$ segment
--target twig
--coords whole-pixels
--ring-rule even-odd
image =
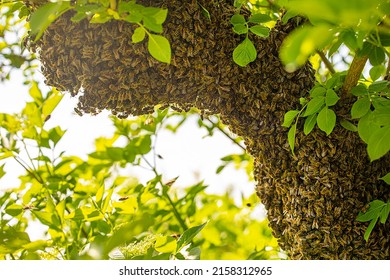
[[[317,53],[320,57],[332,75],[336,73],[336,72],[332,64],[325,55],[322,51],[317,50],[316,53],[317,51]]]
[[[238,146],[244,151],[246,151],[246,149],[238,140],[234,138],[230,135],[222,128],[218,125],[219,124],[214,122],[209,118],[206,119],[216,128],[227,137]]]

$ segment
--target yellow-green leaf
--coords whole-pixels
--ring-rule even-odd
[[[169,41],[164,37],[160,35],[150,34],[149,35],[148,46],[148,50],[151,55],[156,59],[159,61],[170,64],[171,59],[171,49]]]

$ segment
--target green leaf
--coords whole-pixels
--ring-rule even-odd
[[[144,29],[145,28],[139,27],[135,29],[133,34],[132,37],[132,41],[133,43],[137,43],[143,41],[145,37],[146,33]]]
[[[336,115],[333,110],[329,109],[328,107],[324,107],[320,112],[318,115],[317,120],[317,124],[320,129],[324,131],[328,135],[332,132],[335,126],[336,120]]]
[[[5,212],[11,216],[15,217],[19,215],[23,212],[23,207],[21,205],[13,204],[9,206],[5,209]]]
[[[328,89],[326,93],[325,102],[327,107],[328,106],[332,106],[336,104],[340,98],[339,97],[334,90],[330,89]]]
[[[102,184],[102,185],[98,190],[96,193],[96,203],[100,206],[103,199],[104,194],[105,190],[104,184]]]
[[[150,34],[149,33],[148,49],[150,53],[153,57],[159,61],[170,64],[171,59],[171,49],[169,41],[164,37],[160,35]]]
[[[48,245],[48,241],[44,240],[37,240],[23,245],[23,249],[24,249],[30,252],[34,252],[38,250],[44,250]]]
[[[168,9],[164,9],[152,7],[143,7],[142,12],[142,13],[144,16],[144,20],[148,17],[153,18],[153,20],[156,24],[160,24],[159,25],[164,23],[167,17],[168,13]]]
[[[372,80],[375,81],[381,77],[385,72],[386,71],[386,67],[384,65],[380,64],[375,66],[370,69],[369,73]]]
[[[364,237],[364,238],[367,242],[372,231],[378,220],[378,216],[376,219],[371,220],[371,221],[365,232]]]
[[[35,81],[33,81],[31,87],[29,91],[29,94],[34,100],[37,104],[41,105],[43,101],[43,98],[42,93],[38,86],[38,83]]]
[[[60,126],[56,126],[49,130],[48,134],[51,141],[53,142],[54,146],[58,145],[57,144],[61,139],[65,133],[67,131],[62,130]]]
[[[307,135],[314,129],[315,125],[317,122],[317,115],[316,113],[307,117],[304,124],[304,134]]]
[[[187,229],[180,237],[177,242],[177,247],[176,251],[177,253],[180,252],[181,249],[190,243],[195,236],[206,226],[207,222],[204,224]]]
[[[367,222],[374,219],[378,218],[382,209],[385,205],[385,204],[383,201],[379,200],[375,200],[369,203],[369,209],[364,213],[360,212],[357,218],[357,221],[362,222]]]
[[[374,46],[370,53],[369,54],[369,59],[370,63],[374,66],[380,65],[385,59],[385,53],[383,49],[383,48],[375,46]]]
[[[389,82],[387,81],[381,80],[383,81],[377,81],[373,83],[368,87],[368,91],[371,92],[380,92],[386,90],[388,88]]]
[[[208,10],[203,6],[199,3],[198,4],[201,8],[202,9],[202,13],[207,19],[211,21],[211,16]]]
[[[353,119],[360,118],[367,114],[370,109],[371,103],[367,95],[366,97],[360,98],[353,104],[351,111],[351,115]]]
[[[162,24],[157,24],[153,18],[143,18],[143,26],[151,31],[155,32],[156,33],[162,33],[163,31],[163,29]]]
[[[241,43],[234,49],[233,54],[233,58],[234,62],[243,67],[252,62],[256,59],[257,55],[257,52],[255,47],[252,42],[252,41],[247,38],[246,37],[242,43]]]
[[[327,91],[327,89],[325,87],[321,86],[317,86],[310,90],[310,97],[314,98],[315,97],[325,97],[325,95]]]
[[[4,164],[0,166],[0,179],[7,173],[5,172],[4,169],[5,164]]]
[[[358,132],[360,137],[364,142],[368,143],[369,140],[371,136],[374,132],[380,128],[380,126],[376,124],[376,120],[372,111],[370,111],[360,119],[358,125]]]
[[[235,33],[240,35],[245,34],[248,32],[248,29],[246,25],[244,24],[236,24],[233,26],[233,30]]]
[[[380,158],[386,154],[390,149],[390,125],[388,126],[382,127],[374,131],[370,138],[369,139],[367,145],[367,150],[371,161],[373,161]]]
[[[321,109],[325,104],[325,98],[320,96],[312,98],[309,102],[308,102],[306,110],[303,116],[305,117],[311,115],[320,111]]]
[[[42,113],[44,118],[45,118],[51,114],[60,102],[64,96],[64,95],[57,91],[53,89],[53,91],[48,98],[48,99],[45,100],[42,106]]]
[[[291,149],[293,155],[295,155],[294,151],[295,145],[296,128],[296,124],[297,123],[293,124],[289,130],[288,135],[288,142]]]
[[[343,118],[340,122],[341,126],[350,131],[357,132],[358,130],[358,129],[355,125],[348,121],[344,119]]]
[[[284,40],[280,49],[280,57],[283,63],[286,67],[288,71],[294,71],[298,67],[303,65],[307,60],[310,55],[314,54],[317,49],[321,49],[327,45],[333,40],[334,36],[334,30],[330,30],[326,25],[313,26],[306,25],[296,29],[290,33],[288,37]]]
[[[386,174],[386,175],[381,178],[380,179],[384,181],[389,185],[390,185],[390,172]]]
[[[130,23],[140,23],[142,21],[143,17],[141,13],[139,12],[134,11],[129,14],[129,15],[125,17],[125,21],[129,22]]]
[[[176,251],[177,245],[176,239],[170,236],[159,236],[156,238],[155,249],[155,250],[161,253],[172,253]]]
[[[230,23],[231,22],[232,25],[241,24],[246,24],[246,21],[244,16],[243,15],[235,14],[231,17]]]
[[[384,225],[387,220],[390,213],[390,201],[388,201],[382,209],[380,215],[380,222]]]
[[[256,35],[260,37],[268,37],[270,32],[270,29],[267,27],[260,25],[257,25],[250,27],[250,31]]]
[[[38,219],[41,223],[48,226],[52,228],[57,228],[56,222],[54,218],[54,214],[47,212],[41,211],[43,212],[37,211],[31,211]]]
[[[256,24],[268,22],[272,20],[270,16],[266,14],[256,13],[258,14],[254,14],[249,18],[249,22],[251,23],[255,23]]]
[[[35,40],[36,42],[40,38],[49,25],[58,17],[65,12],[70,9],[70,2],[66,1],[62,1],[54,3],[48,3],[40,7],[34,12],[32,14],[30,18],[30,26],[32,35],[36,35]]]
[[[358,85],[351,90],[352,94],[356,96],[363,96],[368,94],[368,90],[366,86],[362,84],[360,84]]]
[[[123,155],[124,149],[119,147],[107,147],[106,152],[110,159],[114,161],[119,161],[123,160]]]
[[[286,127],[290,127],[295,118],[299,113],[301,111],[295,110],[291,110],[286,113],[285,113],[284,117],[284,121],[282,125],[282,126]]]

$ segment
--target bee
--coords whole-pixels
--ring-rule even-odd
[[[83,116],[83,114],[78,108],[74,108],[75,114],[76,112],[79,116]]]
[[[23,206],[23,210],[26,210],[24,211],[28,210],[32,210],[36,209],[36,207],[30,204],[31,205],[25,205]]]

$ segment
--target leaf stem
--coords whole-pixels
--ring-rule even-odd
[[[114,12],[117,8],[117,4],[116,0],[110,0],[110,9],[114,10]]]

